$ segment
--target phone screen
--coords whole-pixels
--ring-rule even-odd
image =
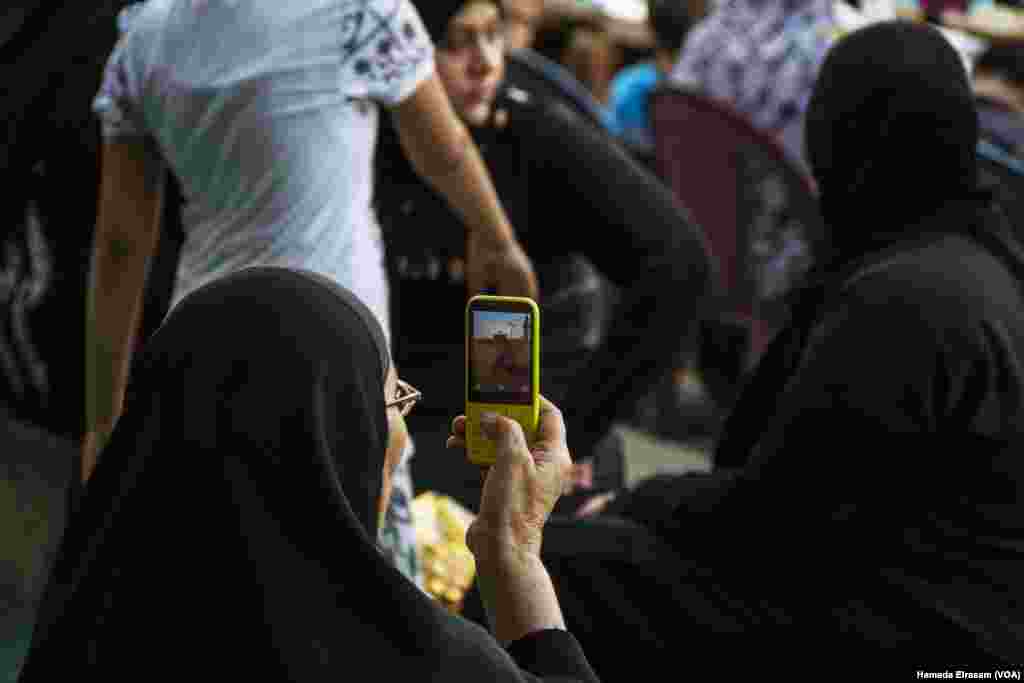
[[[533,370],[531,366],[534,357],[531,346],[533,342],[533,314],[527,306],[520,310],[502,310],[482,304],[471,308],[468,332],[469,361],[467,374],[469,399],[474,402],[531,405],[533,390]]]

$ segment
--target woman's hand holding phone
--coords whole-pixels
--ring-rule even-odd
[[[545,629],[566,629],[551,579],[540,558],[543,528],[557,500],[569,483],[572,464],[567,445],[564,420],[559,409],[540,396],[539,424],[535,441],[528,445],[521,424],[509,418],[496,416],[482,422],[485,436],[495,443],[496,460],[486,471],[479,513],[467,531],[467,543],[476,560],[477,584],[497,641],[506,645],[530,633]],[[465,448],[466,416],[460,416],[453,422],[453,434],[448,441],[449,448]]]
[[[485,559],[494,554],[514,553],[539,557],[543,527],[559,497],[571,486],[572,463],[567,444],[564,418],[556,406],[541,395],[539,425],[535,442],[528,444],[521,426],[514,420],[499,416],[481,422],[484,433],[496,446],[496,462],[484,470],[485,478],[479,514],[467,533],[467,543],[478,559]],[[458,416],[453,423],[453,433],[447,444],[449,448],[465,448],[466,417]]]

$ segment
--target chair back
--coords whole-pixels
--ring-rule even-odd
[[[774,138],[754,127],[747,119],[726,105],[694,91],[674,85],[660,86],[651,97],[651,113],[655,144],[655,162],[660,175],[692,213],[707,235],[710,251],[719,265],[715,310],[717,316],[746,325],[750,334],[748,364],[757,359],[773,333],[784,323],[787,313],[782,298],[798,283],[812,263],[824,233],[813,180],[792,161]]]

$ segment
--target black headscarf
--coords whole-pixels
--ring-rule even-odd
[[[486,2],[492,2],[502,12],[502,0],[414,0],[413,4],[420,16],[432,40],[436,44],[443,43],[447,35],[450,20],[465,6],[477,1]]]
[[[434,43],[442,43],[446,37],[449,21],[466,4],[467,0],[414,0],[413,4],[420,15]]]
[[[902,21],[878,23],[850,34],[832,48],[821,68],[808,109],[806,121],[806,154],[820,188],[822,213],[829,228],[832,249],[826,260],[848,260],[892,243],[914,231],[935,228],[935,221],[923,228],[922,220],[942,212],[943,205],[974,209],[987,205],[991,197],[979,190],[976,155],[978,121],[968,76],[959,56],[945,38],[931,26]]]
[[[372,676],[385,680],[516,680],[518,671],[508,655],[482,629],[444,613],[385,560],[375,545],[378,505],[388,432],[383,387],[389,361],[382,331],[368,310],[348,292],[318,276],[275,268],[253,268],[231,275],[193,293],[178,306],[144,351],[130,390],[130,398],[61,545],[21,681],[53,681],[94,672],[101,680],[182,679],[323,681]]]

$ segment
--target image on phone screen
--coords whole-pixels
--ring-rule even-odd
[[[531,313],[487,310],[473,310],[471,316],[469,387],[473,400],[485,402],[530,404],[532,395],[531,340],[533,322]]]

